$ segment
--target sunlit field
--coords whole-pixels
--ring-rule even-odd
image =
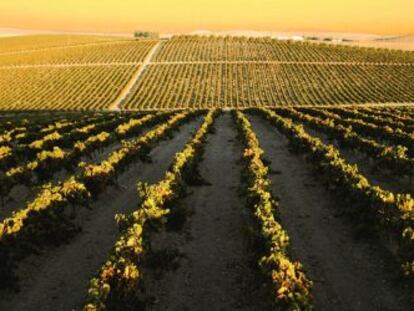
[[[0,39],[0,310],[84,311],[147,310],[412,310],[414,265],[414,52],[311,41],[280,40],[269,37],[178,35],[167,37],[135,38],[86,35],[34,35]]]

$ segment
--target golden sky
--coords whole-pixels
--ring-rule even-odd
[[[39,29],[67,31],[128,32],[136,30],[149,30],[161,32],[182,32],[200,29],[219,30],[239,30],[296,31],[327,31],[358,32],[384,34],[414,34],[414,0],[245,0],[199,0],[195,1],[175,0],[0,0],[0,27]]]

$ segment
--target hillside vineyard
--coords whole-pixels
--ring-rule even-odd
[[[36,37],[0,39],[0,110],[114,110],[155,110],[159,109],[273,107],[293,106],[325,106],[345,104],[384,103],[409,103],[414,101],[414,52],[330,45],[317,43],[281,41],[263,38],[177,36],[167,40],[135,40],[120,38],[78,36],[34,36]]]

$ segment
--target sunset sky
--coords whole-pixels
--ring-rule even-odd
[[[255,30],[278,31],[314,31],[359,32],[381,34],[414,34],[414,0],[285,0],[199,0],[195,1],[175,0],[0,0],[0,27],[70,31],[101,32],[131,32],[135,30],[148,30],[162,32],[184,32],[201,29],[218,30]]]

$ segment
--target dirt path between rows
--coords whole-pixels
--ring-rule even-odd
[[[147,310],[195,310],[199,311],[208,310],[269,310],[270,294],[264,292],[259,283],[259,271],[248,246],[249,224],[251,211],[246,208],[244,200],[238,193],[240,181],[241,167],[238,161],[241,157],[242,149],[236,137],[237,133],[230,115],[226,113],[216,120],[216,133],[208,136],[204,157],[200,165],[201,176],[211,185],[190,187],[191,194],[178,202],[176,208],[185,209],[189,215],[183,229],[177,231],[159,232],[151,236],[153,252],[162,249],[178,250],[180,254],[176,270],[164,271],[159,280],[148,270],[145,279],[145,287],[153,302]]]
[[[40,186],[30,189],[26,185],[18,184],[11,189],[10,195],[12,199],[7,202],[4,207],[0,207],[0,221],[4,220],[7,217],[12,216],[12,213],[25,208],[27,203],[32,201],[40,192]],[[78,162],[82,161],[93,164],[98,164],[107,158],[114,151],[121,147],[121,140],[118,139],[107,146],[102,147],[87,155],[82,155]],[[80,172],[80,168],[76,165],[73,168],[73,172],[68,171],[63,167],[53,174],[51,178],[44,182],[55,184],[66,181],[71,176],[76,176],[76,174]],[[145,126],[133,137],[122,140],[129,141],[133,140],[138,137],[146,134],[146,133],[159,125],[159,123],[155,124],[156,125]],[[74,150],[71,148],[66,149],[69,151]]]
[[[412,310],[412,306],[402,298],[408,293],[397,280],[399,268],[390,255],[376,240],[362,239],[356,239],[356,225],[341,214],[340,203],[336,197],[327,191],[312,170],[311,166],[301,156],[293,154],[288,151],[287,139],[279,133],[265,120],[258,116],[249,116],[255,131],[265,152],[265,158],[271,161],[271,179],[273,183],[272,192],[280,198],[280,212],[281,222],[291,239],[292,256],[303,263],[309,278],[314,281],[314,292],[316,310]]]
[[[52,177],[39,186],[34,186],[31,188],[22,184],[18,184],[13,187],[10,192],[10,198],[3,207],[0,207],[0,221],[3,221],[6,217],[11,217],[13,212],[26,208],[27,203],[33,201],[39,194],[41,190],[41,186],[45,184],[50,183],[54,185],[67,180],[71,176],[75,176],[81,169],[77,166],[73,167],[73,172],[68,171],[63,167],[54,173]],[[87,156],[87,155],[82,156],[79,161],[84,161],[84,162],[97,164],[107,158],[111,152],[119,148],[122,144],[118,141],[115,142],[105,147],[99,149]]]
[[[297,65],[323,65],[328,66],[337,65],[350,66],[348,65],[361,66],[410,66],[414,65],[413,63],[408,62],[368,62],[360,61],[362,62],[354,61],[303,61],[291,60],[293,61],[285,60],[222,60],[205,60],[191,60],[189,61],[157,61],[151,62],[151,65],[161,65],[194,64],[264,64]]]
[[[18,64],[6,64],[0,65],[0,69],[14,69],[37,68],[60,68],[83,67],[110,66],[142,66],[146,63],[151,66],[174,65],[182,65],[223,64],[264,64],[287,65],[309,65],[332,66],[396,66],[396,67],[400,66],[409,67],[414,66],[414,63],[394,62],[363,62],[341,61],[296,61],[270,60],[260,61],[254,60],[228,61],[213,60],[211,61],[154,61],[142,60],[144,61],[128,62],[96,62],[72,63],[64,62],[60,63]],[[113,104],[108,108],[112,111],[119,105]],[[153,56],[151,50],[149,56]]]
[[[201,118],[182,126],[179,132],[175,133],[173,139],[161,142],[151,153],[152,163],[146,163],[138,162],[119,177],[120,188],[109,187],[97,201],[92,204],[92,210],[79,209],[77,219],[83,229],[69,244],[56,248],[47,249],[41,256],[31,256],[22,262],[19,268],[19,275],[21,279],[21,292],[14,294],[3,293],[0,302],[0,310],[18,311],[17,310],[68,311],[81,304],[86,294],[88,282],[97,272],[100,267],[106,260],[109,252],[118,236],[118,232],[114,217],[115,213],[128,213],[137,208],[139,201],[136,185],[139,180],[152,183],[162,178],[175,153],[182,149],[188,139],[201,123]]]
[[[324,133],[322,131],[313,129],[306,125],[304,125],[305,130],[311,135],[320,139],[323,143],[334,145],[340,152],[342,156],[348,163],[357,165],[360,173],[368,179],[372,185],[381,187],[382,189],[397,193],[407,193],[414,194],[414,185],[410,185],[408,176],[404,176],[396,175],[395,172],[383,170],[377,166],[378,161],[370,156],[356,149],[348,148],[344,147],[336,141],[331,139]],[[297,124],[302,124],[299,122],[294,122]]]
[[[163,43],[163,41],[158,41],[151,49],[148,53],[145,58],[142,62],[140,66],[138,66],[137,70],[126,85],[117,98],[108,108],[108,110],[113,111],[119,111],[122,105],[126,100],[132,91],[134,86],[136,85],[140,78],[143,74],[150,63],[154,55],[159,49]]]

